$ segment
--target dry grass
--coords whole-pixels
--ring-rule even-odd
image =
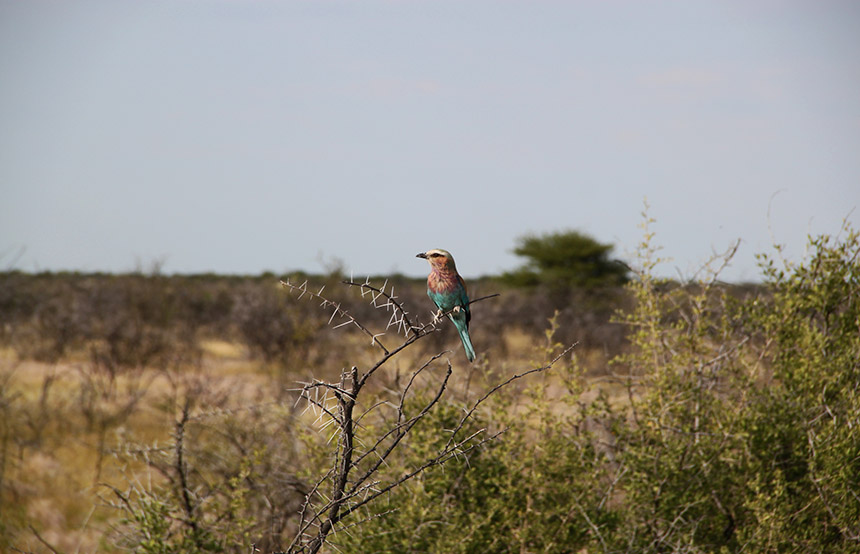
[[[1,358],[6,439],[4,443],[6,463],[2,477],[2,513],[9,546],[27,552],[49,552],[46,542],[61,552],[89,552],[110,550],[101,539],[119,514],[107,504],[108,486],[125,487],[130,476],[145,479],[151,478],[146,468],[119,454],[130,448],[167,443],[171,438],[173,415],[164,411],[165,400],[176,393],[177,382],[192,379],[204,380],[206,389],[205,399],[221,401],[200,404],[199,411],[274,402],[283,386],[261,363],[242,358],[243,347],[221,342],[203,344],[205,354],[199,367],[172,373],[150,369],[119,373],[108,387],[105,380],[97,382],[105,387],[94,397],[83,398],[82,392],[91,384],[93,369],[74,358],[51,364],[28,360],[20,361],[7,349]],[[143,395],[126,414],[119,415],[137,393]]]
[[[344,368],[374,364],[378,354],[364,335],[326,325],[330,315],[316,303],[288,295],[275,279],[141,276],[10,275],[0,307],[9,323],[0,329],[0,426],[3,465],[0,469],[0,551],[14,547],[27,552],[51,552],[46,543],[63,552],[108,552],[115,548],[105,537],[121,516],[110,504],[112,486],[125,490],[131,483],[162,479],[160,473],[129,452],[170,444],[181,396],[194,396],[194,415],[231,413],[231,420],[219,419],[217,425],[232,425],[231,432],[266,432],[277,418],[271,411],[263,423],[248,408],[285,409],[295,402],[290,390],[311,379],[336,380]],[[445,349],[455,369],[448,389],[454,400],[463,400],[478,387],[534,365],[546,341],[543,334],[552,307],[535,294],[504,289],[503,299],[476,304],[472,336],[480,359],[468,365],[455,330],[448,324],[392,359],[368,387],[369,398],[386,400],[429,357]],[[602,334],[591,337],[583,329],[607,328],[607,317],[579,321],[579,302],[562,304],[564,334],[584,341],[576,351],[588,376],[604,374],[608,355],[598,348]],[[377,310],[353,288],[339,286],[339,280],[327,280],[327,289],[358,318],[385,327]],[[431,309],[423,281],[405,281],[396,283],[399,298],[424,320]],[[313,434],[314,417],[309,415],[281,426],[297,423],[305,429],[274,429],[274,433]],[[391,347],[401,340],[392,330],[381,339]],[[497,283],[475,283],[475,288],[496,292]],[[293,434],[286,439],[297,452],[303,447]],[[314,453],[297,453],[297,459],[307,461]],[[616,340],[608,330],[606,341]]]
[[[321,373],[307,361],[298,360],[290,369],[250,358],[246,346],[222,340],[203,340],[199,346],[202,355],[195,365],[167,370],[147,368],[103,375],[81,351],[72,352],[56,364],[18,359],[10,348],[0,351],[7,438],[5,442],[6,465],[3,477],[3,513],[7,546],[27,552],[51,552],[46,543],[61,552],[109,552],[113,547],[103,539],[121,515],[109,505],[110,487],[125,488],[131,478],[142,482],[162,478],[147,467],[122,452],[170,442],[175,416],[166,407],[179,388],[193,382],[206,389],[195,408],[197,413],[284,402],[289,388],[306,375]],[[488,372],[504,374],[512,368],[525,367],[534,360],[513,358],[493,359],[493,352],[486,352],[476,364],[467,364],[453,330],[440,339],[449,344],[455,370],[450,387],[454,395],[467,396],[470,386]],[[416,347],[395,358],[376,384],[374,394],[384,396],[387,390],[397,390],[400,382],[428,353]],[[345,333],[338,337],[355,356],[353,360],[329,360],[329,368],[336,373],[348,364],[367,364],[374,354],[362,336]],[[501,338],[505,352],[535,353],[536,339],[517,329],[507,329]],[[581,352],[591,363],[605,360],[599,353]],[[98,389],[88,396],[83,393],[92,388]],[[305,423],[313,425],[311,413]]]

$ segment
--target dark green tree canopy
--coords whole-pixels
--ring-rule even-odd
[[[519,238],[516,247],[513,251],[516,255],[527,258],[528,262],[518,269],[503,275],[504,279],[509,283],[520,286],[531,286],[542,284],[558,287],[581,286],[589,287],[620,284],[626,281],[628,269],[622,262],[609,258],[614,245],[601,243],[586,234],[576,231],[564,231],[537,235],[526,235]]]

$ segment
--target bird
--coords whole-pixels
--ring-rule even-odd
[[[434,317],[435,322],[442,314],[446,314],[457,330],[463,344],[466,356],[471,363],[476,357],[469,333],[469,325],[471,318],[469,306],[469,299],[464,281],[457,271],[453,257],[448,251],[440,249],[433,249],[415,255],[427,260],[432,268],[427,280],[428,285],[427,294],[440,311]]]

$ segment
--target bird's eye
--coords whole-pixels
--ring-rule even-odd
[[[431,257],[435,258],[440,256],[441,255],[437,253],[433,253],[432,255],[431,253]]]

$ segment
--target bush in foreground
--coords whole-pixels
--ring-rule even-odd
[[[857,233],[846,226],[840,238],[811,238],[809,259],[779,268],[770,258],[761,257],[769,293],[737,299],[718,283],[719,266],[687,287],[669,287],[651,274],[659,260],[647,228],[636,277],[628,286],[637,301],[634,310],[619,316],[628,328],[632,349],[615,360],[615,386],[627,392],[627,403],[610,402],[606,393],[580,404],[576,399],[582,383],[573,366],[525,395],[497,402],[487,420],[508,429],[500,440],[401,487],[346,538],[338,539],[349,551],[364,552],[857,552],[860,548],[860,276],[860,246]],[[426,432],[428,443],[438,439],[450,423],[441,409]],[[728,262],[731,252],[714,263]]]

